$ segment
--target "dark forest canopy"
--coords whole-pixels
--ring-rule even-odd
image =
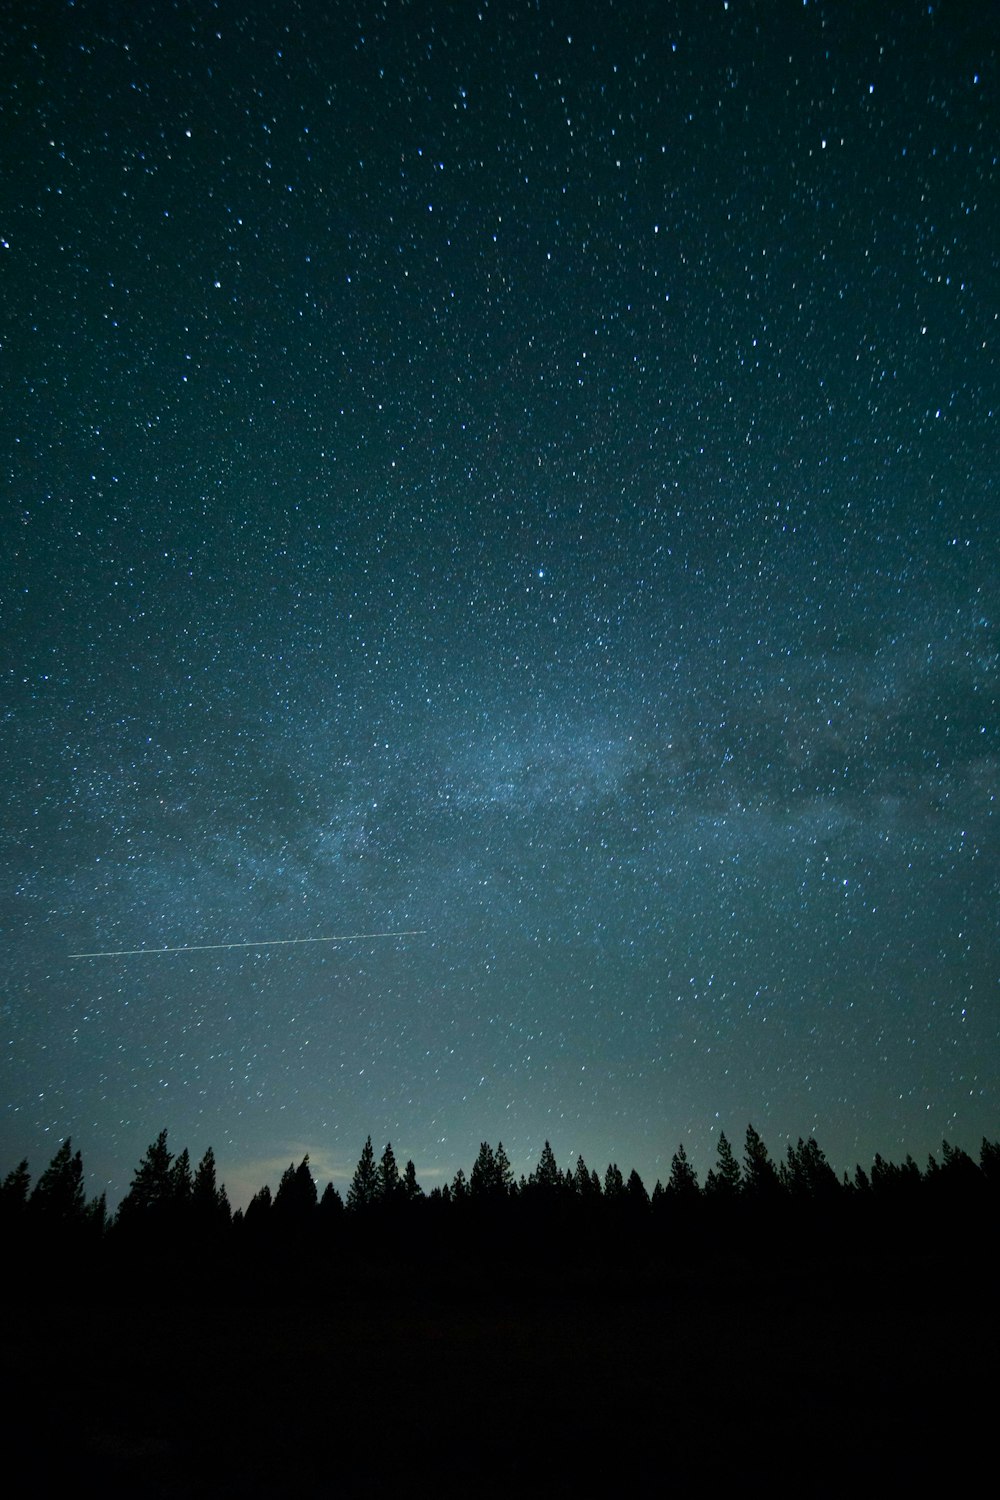
[[[602,1174],[582,1159],[561,1168],[547,1140],[534,1171],[516,1179],[503,1144],[483,1142],[468,1174],[460,1168],[451,1182],[424,1193],[411,1160],[401,1169],[389,1143],[378,1157],[369,1135],[344,1198],[332,1182],[320,1194],[306,1154],[298,1164],[290,1162],[274,1192],[264,1184],[243,1211],[233,1213],[210,1147],[194,1167],[187,1149],[172,1153],[165,1128],[149,1146],[115,1215],[109,1214],[104,1196],[86,1200],[82,1156],[67,1137],[33,1186],[27,1160],[17,1165],[0,1183],[0,1224],[8,1237],[18,1226],[46,1236],[70,1231],[99,1241],[107,1235],[121,1239],[148,1232],[212,1236],[270,1230],[292,1234],[313,1227],[347,1225],[386,1214],[445,1213],[457,1220],[463,1209],[575,1218],[599,1211],[604,1222],[659,1223],[683,1231],[735,1210],[787,1221],[790,1210],[835,1217],[852,1204],[903,1210],[947,1203],[992,1204],[1000,1194],[1000,1142],[983,1139],[978,1160],[945,1140],[939,1159],[932,1155],[922,1170],[910,1155],[899,1165],[876,1154],[871,1166],[838,1177],[815,1138],[789,1143],[783,1158],[773,1159],[759,1133],[749,1125],[741,1158],[723,1132],[718,1139],[716,1160],[701,1183],[681,1144],[674,1155],[666,1184],[658,1180],[650,1192],[634,1168],[627,1175],[612,1161]]]

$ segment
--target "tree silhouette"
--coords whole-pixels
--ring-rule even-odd
[[[191,1196],[191,1205],[195,1222],[204,1227],[221,1226],[231,1219],[231,1210],[224,1186],[216,1185],[216,1165],[213,1148],[208,1147],[194,1174]]]
[[[501,1140],[497,1146],[494,1157],[495,1178],[498,1192],[504,1198],[509,1197],[515,1192],[515,1186],[514,1177],[510,1162]]]
[[[980,1168],[968,1153],[945,1140],[942,1144],[942,1159],[940,1165],[931,1156],[925,1180],[928,1196],[951,1216],[965,1208],[981,1204],[985,1199],[986,1180]]]
[[[647,1190],[637,1170],[633,1168],[630,1173],[625,1185],[625,1194],[630,1205],[635,1208],[642,1209],[648,1208],[650,1200]]]
[[[857,1195],[862,1196],[871,1192],[871,1183],[868,1175],[860,1164],[856,1164],[852,1185],[852,1191]]]
[[[23,1211],[27,1204],[30,1185],[30,1176],[28,1159],[24,1159],[7,1174],[0,1185],[0,1211],[5,1219],[16,1219]],[[984,1147],[988,1144],[984,1139]]]
[[[513,1190],[513,1175],[507,1155],[501,1141],[495,1150],[486,1142],[482,1142],[469,1178],[469,1196],[480,1202],[500,1202],[509,1197]]]
[[[980,1151],[980,1168],[987,1181],[996,1187],[1000,1187],[1000,1141],[992,1142],[983,1136]]]
[[[401,1177],[391,1143],[387,1143],[377,1168],[377,1197],[382,1204],[389,1205],[400,1200],[402,1189]]]
[[[537,1166],[530,1179],[532,1186],[548,1194],[556,1194],[561,1186],[561,1176],[550,1142],[546,1140]]]
[[[902,1165],[884,1160],[878,1152],[874,1158],[870,1176],[872,1190],[875,1197],[885,1203],[913,1201],[920,1190],[923,1180],[919,1168],[911,1155],[907,1155]]]
[[[411,1159],[406,1162],[402,1180],[402,1194],[406,1201],[411,1202],[422,1199],[424,1195],[417,1180],[415,1166]]]
[[[378,1200],[379,1192],[379,1181],[370,1134],[367,1139],[350,1185],[348,1190],[346,1206],[352,1212],[363,1211],[372,1208]]]
[[[896,1164],[884,1160],[880,1153],[876,1152],[874,1158],[870,1176],[871,1189],[878,1194],[883,1195],[890,1190],[890,1185],[898,1178],[900,1170]]]
[[[622,1172],[616,1163],[610,1163],[605,1173],[604,1188],[604,1196],[606,1200],[613,1201],[622,1198],[625,1192],[625,1184]]]
[[[340,1220],[344,1212],[344,1204],[340,1194],[332,1182],[328,1182],[319,1201],[319,1221],[325,1225],[330,1225]]]
[[[841,1184],[814,1137],[805,1142],[800,1136],[796,1145],[788,1144],[786,1162],[782,1164],[779,1175],[783,1184],[793,1197],[804,1201],[825,1202],[837,1196],[841,1190]]]
[[[93,1237],[99,1240],[107,1228],[109,1220],[107,1206],[106,1193],[102,1192],[88,1202],[84,1211],[84,1219],[86,1227]]]
[[[169,1217],[169,1211],[174,1201],[174,1189],[171,1174],[172,1155],[167,1146],[167,1130],[163,1129],[150,1147],[136,1169],[129,1190],[119,1206],[117,1221],[123,1228],[165,1222]]]
[[[781,1184],[778,1172],[761,1137],[752,1125],[748,1125],[744,1157],[745,1175],[745,1191],[750,1198],[756,1200],[772,1200],[780,1194]]]
[[[673,1155],[666,1188],[658,1182],[651,1201],[638,1172],[609,1164],[603,1183],[579,1155],[573,1169],[560,1170],[548,1140],[532,1175],[517,1187],[503,1146],[481,1142],[469,1181],[460,1167],[452,1183],[422,1194],[412,1159],[401,1174],[390,1142],[377,1163],[369,1135],[346,1197],[351,1211],[399,1204],[399,1215],[375,1213],[361,1225],[344,1226],[342,1244],[395,1250],[396,1228],[422,1236],[427,1228],[434,1246],[450,1221],[459,1228],[460,1246],[539,1246],[539,1253],[565,1253],[567,1231],[602,1250],[643,1232],[642,1223],[664,1227],[664,1246],[703,1247],[712,1235],[722,1249],[734,1242],[728,1229],[739,1227],[739,1242],[771,1252],[780,1241],[791,1248],[872,1244],[932,1243],[962,1223],[965,1235],[988,1237],[999,1216],[1000,1144],[983,1140],[979,1164],[965,1151],[946,1140],[923,1174],[909,1155],[900,1166],[875,1155],[870,1177],[860,1165],[841,1182],[814,1138],[789,1143],[779,1166],[752,1125],[747,1128],[743,1171],[723,1133],[718,1137],[717,1160],[702,1192],[683,1143]],[[116,1275],[131,1264],[143,1275],[162,1244],[162,1265],[176,1264],[178,1250],[218,1253],[232,1225],[231,1245],[249,1255],[274,1255],[283,1243],[300,1251],[306,1243],[294,1226],[330,1224],[344,1212],[344,1204],[331,1183],[319,1206],[308,1155],[285,1170],[274,1196],[264,1185],[243,1213],[232,1216],[210,1147],[194,1172],[186,1149],[172,1157],[164,1129],[142,1157],[103,1250],[107,1211],[104,1197],[85,1202],[82,1159],[67,1137],[32,1190],[27,1160],[0,1181],[0,1220],[5,1244],[19,1245],[23,1264],[56,1265],[60,1226],[78,1226],[74,1253],[111,1256]],[[413,1217],[402,1209],[418,1200],[429,1207]],[[476,1209],[453,1215],[451,1207],[468,1199]],[[525,1227],[540,1231],[542,1238],[524,1236]],[[691,1215],[676,1212],[690,1204]]]
[[[528,1178],[526,1198],[537,1206],[542,1212],[546,1212],[570,1197],[572,1190],[572,1177],[570,1177],[570,1192],[566,1191],[566,1180],[557,1163],[550,1143],[546,1139],[537,1165]]]
[[[171,1165],[170,1174],[171,1195],[173,1206],[182,1211],[190,1207],[193,1185],[189,1152],[185,1146]]]
[[[470,1197],[481,1200],[496,1197],[496,1169],[495,1156],[492,1148],[485,1140],[481,1144],[469,1178]]]
[[[689,1204],[699,1198],[700,1192],[696,1171],[689,1161],[682,1142],[671,1159],[671,1171],[666,1190],[667,1194],[679,1204]]]
[[[80,1151],[73,1154],[71,1140],[68,1136],[62,1143],[49,1165],[38,1179],[29,1201],[29,1207],[32,1213],[52,1223],[65,1227],[82,1225],[85,1217],[85,1198],[82,1158]]]
[[[942,1144],[942,1172],[946,1174],[954,1181],[960,1179],[967,1187],[979,1186],[980,1174],[975,1162],[963,1149],[952,1145],[945,1139]]]
[[[707,1173],[705,1188],[706,1194],[719,1202],[733,1202],[741,1192],[742,1178],[740,1168],[730,1143],[724,1132],[720,1132],[717,1144],[717,1165]]]
[[[295,1165],[292,1161],[284,1170],[281,1177],[273,1201],[276,1210],[280,1204],[286,1212],[295,1194]]]
[[[309,1166],[309,1156],[307,1152],[298,1167],[291,1163],[283,1174],[273,1203],[274,1213],[278,1219],[304,1226],[310,1222],[317,1204],[317,1188]]]
[[[600,1182],[596,1175],[589,1170],[581,1153],[578,1157],[573,1181],[575,1191],[582,1201],[591,1202],[598,1200],[601,1195]]]
[[[244,1222],[248,1229],[256,1231],[265,1227],[270,1221],[272,1206],[272,1194],[269,1185],[264,1184],[251,1199],[247,1207],[244,1218]]]

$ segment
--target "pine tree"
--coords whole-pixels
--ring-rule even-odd
[[[470,1197],[480,1202],[494,1202],[503,1200],[510,1195],[513,1184],[513,1176],[508,1158],[501,1142],[495,1150],[485,1140],[480,1146],[468,1183]]]
[[[224,1188],[216,1185],[216,1165],[213,1148],[208,1147],[195,1172],[192,1186],[191,1201],[192,1209],[197,1222],[205,1227],[227,1223],[232,1215]]]
[[[276,1216],[288,1223],[308,1224],[311,1220],[317,1203],[317,1190],[309,1165],[309,1156],[307,1152],[298,1167],[291,1162],[282,1175],[273,1205]]]
[[[30,1210],[51,1223],[63,1226],[80,1225],[84,1222],[86,1198],[84,1189],[82,1157],[80,1152],[73,1153],[71,1140],[68,1136],[62,1143],[49,1165],[39,1178],[29,1201]]]
[[[1000,1141],[991,1142],[984,1136],[982,1140],[980,1151],[980,1168],[987,1181],[995,1186],[1000,1187]],[[24,1163],[25,1169],[28,1164]]]
[[[744,1159],[745,1169],[745,1188],[748,1196],[759,1200],[775,1197],[781,1190],[781,1182],[776,1168],[761,1137],[751,1124],[747,1128]]]
[[[151,1145],[135,1171],[129,1190],[118,1207],[118,1224],[128,1226],[161,1222],[167,1217],[173,1201],[173,1187],[170,1168],[173,1158],[167,1146],[167,1131],[163,1130]]]
[[[931,1160],[936,1170],[928,1169],[927,1182],[944,1202],[951,1203],[957,1208],[960,1203],[972,1203],[985,1186],[985,1179],[980,1168],[968,1153],[944,1140],[942,1144],[942,1160],[939,1166]]]
[[[170,1170],[171,1195],[174,1206],[182,1210],[190,1207],[193,1188],[189,1151],[185,1146],[174,1161]]]
[[[546,1139],[539,1162],[529,1181],[531,1186],[547,1196],[557,1196],[562,1185],[562,1178],[550,1143]]]
[[[387,1205],[397,1202],[401,1195],[402,1185],[398,1167],[391,1143],[387,1143],[380,1160],[377,1170],[377,1195],[380,1202]]]
[[[794,1195],[803,1199],[822,1201],[835,1197],[840,1191],[840,1182],[814,1137],[805,1142],[800,1136],[796,1146],[788,1145],[786,1163],[782,1164],[780,1176],[785,1187]]]
[[[870,1176],[870,1184],[873,1191],[876,1195],[884,1196],[891,1192],[899,1178],[900,1170],[894,1163],[885,1161],[877,1151],[874,1158]]]
[[[645,1209],[649,1207],[649,1195],[641,1178],[636,1169],[632,1168],[625,1185],[625,1194],[630,1205],[638,1209]]]
[[[16,1219],[24,1210],[27,1204],[30,1186],[30,1176],[28,1159],[24,1159],[7,1174],[0,1185],[0,1212],[6,1221]],[[984,1141],[984,1147],[988,1144]]]
[[[282,1211],[287,1211],[294,1197],[295,1171],[295,1165],[293,1161],[283,1170],[274,1198],[274,1207]]]
[[[733,1200],[739,1195],[742,1185],[740,1168],[732,1148],[724,1132],[721,1132],[717,1144],[717,1166],[708,1172],[705,1187],[706,1194],[718,1201],[728,1202]]]
[[[671,1171],[666,1191],[670,1196],[679,1202],[692,1202],[698,1198],[700,1191],[696,1172],[688,1159],[684,1145],[681,1143],[671,1161]]]
[[[327,1226],[340,1220],[344,1212],[344,1204],[340,1194],[332,1182],[328,1182],[319,1202],[319,1217],[321,1222]]]
[[[268,1184],[264,1184],[252,1198],[248,1204],[243,1221],[247,1228],[255,1231],[262,1228],[269,1223],[273,1206],[271,1189]]]
[[[953,1146],[945,1139],[942,1144],[942,1171],[961,1178],[971,1186],[974,1182],[978,1185],[978,1169],[975,1162],[962,1148]]]
[[[99,1195],[91,1199],[86,1205],[84,1212],[84,1222],[89,1232],[98,1239],[103,1236],[108,1226],[109,1218],[107,1208],[106,1193],[102,1191]]]
[[[296,1203],[304,1216],[308,1217],[317,1206],[318,1196],[316,1184],[310,1166],[310,1159],[307,1151],[295,1172]]]
[[[619,1199],[624,1195],[625,1185],[623,1176],[617,1164],[611,1162],[606,1171],[604,1185],[604,1198],[611,1200]]]
[[[378,1200],[379,1181],[370,1134],[367,1139],[350,1185],[348,1189],[346,1207],[351,1211],[363,1211],[371,1208]]]
[[[192,1185],[192,1205],[199,1214],[206,1218],[210,1217],[217,1207],[216,1167],[213,1148],[209,1147],[196,1168]]]
[[[407,1159],[402,1180],[402,1193],[406,1201],[411,1203],[422,1199],[424,1195],[417,1180],[415,1166],[412,1159]]]
[[[494,1164],[498,1191],[501,1197],[507,1198],[513,1195],[515,1188],[514,1177],[510,1162],[502,1142],[499,1141],[494,1156]]]
[[[587,1167],[581,1153],[578,1157],[573,1181],[575,1192],[582,1201],[591,1201],[600,1196],[600,1185],[598,1180],[596,1187],[596,1195],[594,1176]]]
[[[480,1146],[476,1160],[473,1165],[469,1181],[470,1196],[478,1200],[490,1199],[496,1196],[496,1167],[495,1156],[492,1148],[485,1140]]]

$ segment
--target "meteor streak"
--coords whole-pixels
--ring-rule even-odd
[[[167,954],[283,946],[330,943],[381,938],[399,938],[407,936],[425,935],[427,930],[405,930],[346,934],[333,936],[195,945],[186,945],[151,949],[111,950],[71,953],[67,957],[75,959],[121,956],[150,956]]]

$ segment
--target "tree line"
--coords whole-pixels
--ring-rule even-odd
[[[724,1133],[718,1138],[715,1161],[702,1183],[682,1144],[673,1155],[668,1178],[649,1191],[635,1169],[626,1174],[612,1161],[602,1175],[579,1156],[574,1166],[560,1167],[547,1141],[532,1172],[516,1178],[503,1144],[482,1143],[469,1173],[460,1168],[450,1182],[423,1191],[412,1160],[400,1168],[390,1143],[377,1158],[369,1135],[344,1197],[331,1181],[320,1193],[307,1155],[284,1170],[275,1192],[264,1184],[243,1210],[232,1211],[211,1147],[194,1166],[187,1148],[172,1154],[166,1129],[149,1145],[115,1214],[109,1212],[104,1194],[87,1199],[81,1152],[66,1138],[33,1186],[26,1159],[0,1182],[0,1236],[7,1245],[128,1247],[138,1242],[249,1245],[337,1233],[348,1243],[353,1231],[392,1223],[419,1234],[420,1228],[488,1222],[495,1231],[502,1223],[557,1226],[650,1229],[680,1244],[704,1245],[713,1232],[740,1224],[787,1229],[796,1223],[831,1230],[850,1224],[941,1222],[940,1209],[947,1208],[951,1226],[963,1210],[996,1218],[1000,1204],[1000,1142],[983,1139],[978,1160],[946,1141],[922,1170],[909,1154],[901,1165],[876,1154],[872,1165],[839,1177],[814,1137],[788,1144],[783,1158],[773,1158],[759,1133],[750,1125],[740,1158]]]

